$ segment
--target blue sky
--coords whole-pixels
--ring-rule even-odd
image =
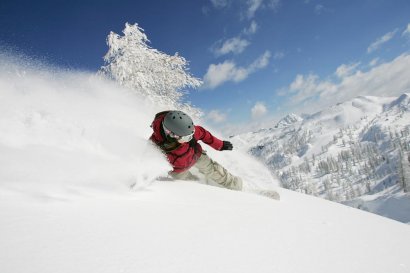
[[[277,119],[290,112],[309,113],[358,95],[395,96],[410,88],[410,0],[337,0],[333,1],[315,0],[202,0],[98,1],[38,1],[0,0],[0,45],[63,67],[95,71],[104,63],[102,58],[108,49],[105,40],[110,30],[120,34],[126,22],[137,23],[144,29],[153,47],[171,55],[177,52],[190,62],[190,70],[193,75],[204,80],[204,86],[198,90],[192,90],[185,98],[204,111],[209,122],[218,128],[244,127]]]

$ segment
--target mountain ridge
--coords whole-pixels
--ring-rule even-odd
[[[305,117],[301,122],[288,124],[288,126],[270,128],[257,132],[238,135],[232,138],[236,144],[266,164],[273,174],[277,176],[285,188],[310,194],[339,202],[353,201],[350,204],[357,204],[354,200],[368,194],[376,195],[392,187],[401,187],[403,192],[410,187],[409,175],[399,175],[410,167],[406,159],[410,151],[410,97],[407,92],[398,97],[388,97],[360,96],[347,101],[329,107]],[[403,201],[402,205],[410,216],[410,210],[407,205],[410,199],[399,196],[397,198]],[[410,217],[401,217],[401,221],[410,223]]]

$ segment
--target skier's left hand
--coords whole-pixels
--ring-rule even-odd
[[[232,150],[233,148],[233,146],[231,142],[227,141],[223,141],[223,145],[221,149],[221,151],[226,150]]]

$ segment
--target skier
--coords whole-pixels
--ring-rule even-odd
[[[181,111],[165,111],[157,113],[151,125],[153,131],[150,140],[158,146],[167,157],[168,160],[173,167],[173,171],[169,173],[172,178],[182,180],[198,180],[198,178],[190,172],[191,167],[195,167],[209,179],[226,188],[234,190],[242,190],[242,179],[233,175],[218,163],[211,159],[202,148],[198,141],[201,141],[215,149],[221,151],[234,149],[232,143],[228,141],[223,141],[217,138],[201,126],[195,125],[190,117],[185,113]]]

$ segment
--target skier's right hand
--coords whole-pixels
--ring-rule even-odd
[[[223,145],[221,149],[221,151],[226,150],[232,150],[233,148],[233,146],[231,142],[227,141],[223,141]]]

